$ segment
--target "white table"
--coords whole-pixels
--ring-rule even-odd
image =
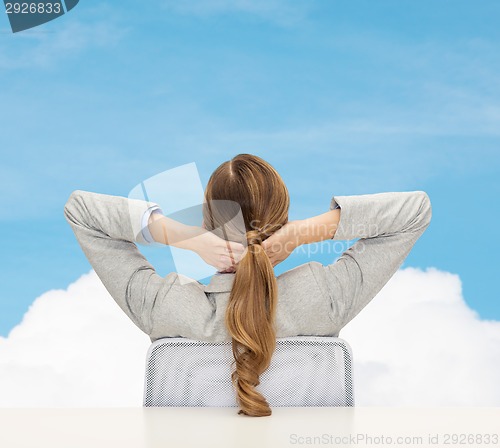
[[[392,446],[449,446],[469,447],[475,445],[460,443],[460,434],[482,434],[483,442],[474,446],[491,447],[500,447],[500,408],[382,408],[378,407],[332,408],[273,408],[273,415],[269,417],[253,418],[236,414],[236,408],[136,408],[62,408],[0,409],[0,447],[5,448],[110,448],[115,447],[126,448],[159,447],[163,448],[200,447],[256,447],[367,446],[389,446],[387,438],[392,437]],[[484,435],[497,433],[497,443],[485,443]],[[449,443],[445,445],[446,434],[457,434],[457,444],[448,436]],[[356,444],[350,444],[350,436],[358,440]],[[399,441],[397,437],[410,437]]]

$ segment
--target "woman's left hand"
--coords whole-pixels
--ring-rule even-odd
[[[193,251],[199,255],[205,262],[221,271],[225,271],[233,268],[240,261],[245,248],[241,243],[224,240],[213,233],[201,227],[187,225],[164,216],[160,213],[152,213],[148,223],[149,229],[155,241],[164,244]]]
[[[204,229],[198,228],[197,230],[198,234],[189,238],[189,243],[188,248],[196,253],[208,264],[215,267],[221,272],[234,272],[235,265],[240,261],[245,249],[241,243],[227,241]]]

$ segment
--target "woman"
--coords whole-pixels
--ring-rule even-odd
[[[431,205],[428,195],[422,191],[381,193],[352,196],[336,196],[331,199],[329,212],[304,220],[288,221],[289,198],[287,188],[274,168],[259,157],[241,153],[218,167],[210,178],[205,193],[203,228],[188,226],[163,216],[157,204],[77,190],[73,192],[65,206],[65,215],[93,268],[115,301],[139,328],[150,336],[152,342],[163,337],[180,337],[215,342],[232,340],[236,368],[232,375],[241,415],[266,416],[272,414],[267,401],[255,388],[259,383],[259,377],[269,366],[277,338],[301,335],[338,336],[340,330],[362,310],[395,273],[431,220]],[[207,286],[195,281],[186,282],[182,275],[174,272],[162,278],[139,251],[135,243],[147,244],[156,242],[194,251],[219,270]],[[325,266],[313,260],[275,277],[272,269],[300,245],[331,239],[349,240],[361,238],[333,263]],[[238,237],[237,230],[226,240],[211,232],[227,222],[227,211],[214,204],[239,204],[245,227]]]

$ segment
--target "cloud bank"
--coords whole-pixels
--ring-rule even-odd
[[[141,405],[146,353],[150,343],[149,337],[140,331],[117,306],[93,270],[78,279],[65,290],[48,291],[36,299],[24,316],[22,322],[11,331],[7,338],[0,337],[0,407],[55,407],[134,406]]]
[[[480,320],[476,312],[467,306],[464,300],[459,276],[432,268],[425,271],[409,267],[399,271],[363,311],[341,331],[340,336],[348,341],[352,347],[355,364],[355,393],[359,405],[370,406],[500,406],[500,322]]]
[[[356,406],[500,406],[500,322],[480,320],[476,312],[470,309],[463,299],[460,278],[456,275],[430,268],[425,271],[413,268],[406,268],[398,271],[373,301],[350,323],[341,331],[340,336],[349,342],[353,350]],[[21,323],[12,330],[7,338],[0,337],[0,407],[83,407],[142,406],[145,360],[150,341],[121,311],[109,295],[94,272],[90,271],[64,290],[51,290],[37,298],[26,313]]]

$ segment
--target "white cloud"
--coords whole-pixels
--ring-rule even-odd
[[[127,32],[128,28],[118,25],[115,20],[109,18],[109,9],[104,6],[88,11],[94,16],[86,21],[74,19],[70,11],[69,18],[64,16],[46,24],[9,36],[9,45],[0,48],[0,70],[43,68],[52,68],[56,62],[78,55],[86,49],[109,48],[116,46]]]
[[[197,0],[165,0],[162,5],[170,10],[179,13],[205,17],[208,16],[230,13],[242,13],[265,20],[271,21],[283,26],[293,25],[305,19],[308,11],[313,5],[311,1],[306,2],[295,0],[293,3],[285,0]]]
[[[399,270],[378,295],[339,335],[352,346],[355,365],[355,383],[357,404],[365,406],[377,405],[442,406],[500,406],[500,321],[481,321],[476,312],[469,308],[464,300],[459,276],[432,268],[422,271],[413,267]]]
[[[0,407],[129,406],[141,405],[142,401],[145,361],[150,339],[135,326],[113,301],[95,273],[91,271],[69,286],[67,290],[52,290],[37,298],[25,315],[21,323],[11,331],[7,338],[0,338]]]
[[[412,268],[399,270],[379,294],[340,334],[353,348],[355,364],[355,385],[357,405],[431,405],[450,406],[471,405],[500,406],[500,321],[481,321],[477,314],[466,305],[462,296],[460,278],[456,275],[432,269],[424,271]],[[140,406],[142,401],[145,359],[150,340],[120,311],[92,270],[65,289],[49,291],[36,299],[18,326],[5,338],[0,338],[0,407],[61,407]]]

